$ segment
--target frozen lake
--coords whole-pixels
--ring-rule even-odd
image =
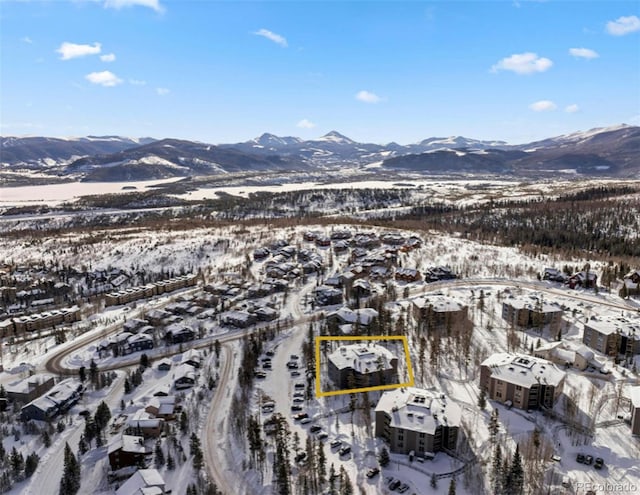
[[[136,191],[142,191],[151,186],[164,183],[180,180],[180,178],[173,178],[150,181],[118,182],[72,182],[68,183],[18,187],[0,187],[0,207],[39,205],[49,205],[54,206],[64,202],[68,202],[82,196],[101,194],[115,194]]]

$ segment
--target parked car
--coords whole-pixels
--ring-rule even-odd
[[[343,456],[348,454],[351,452],[351,448],[349,445],[345,445],[341,447],[338,452],[340,456]]]
[[[584,463],[585,461],[585,455],[581,453],[578,453],[576,457],[576,461],[579,463]]]
[[[320,431],[317,436],[317,437],[319,440],[323,440],[327,438],[328,438],[328,433],[324,431]]]
[[[295,393],[294,391],[293,397],[304,397],[304,392],[300,391],[296,391]]]
[[[595,460],[594,464],[594,468],[598,469],[602,469],[604,465],[604,461],[601,457],[597,457]]]
[[[271,351],[267,351],[265,354],[270,357],[273,357],[275,353],[274,352],[270,350]]]
[[[312,422],[312,419],[308,417],[304,418],[299,422],[302,424],[308,424]]]
[[[300,372],[296,370],[293,370],[291,373],[292,378],[293,377],[297,377],[300,376]]]
[[[295,404],[291,406],[291,411],[294,412],[302,411],[303,409],[303,407],[301,405]]]
[[[335,448],[339,447],[342,443],[342,441],[337,439],[334,440],[330,442],[330,446],[331,448]]]
[[[301,420],[307,418],[308,418],[308,413],[298,413],[293,416],[295,420]]]
[[[397,491],[400,493],[404,493],[409,490],[409,485],[405,483],[403,483],[399,488],[398,486]]]
[[[372,478],[379,474],[380,470],[379,468],[375,467],[373,468],[371,468],[367,471],[366,476],[368,478]]]
[[[304,399],[300,397],[294,397],[293,400],[294,403],[300,403],[304,402]]]
[[[294,385],[295,390],[296,389],[303,389],[305,388],[305,384],[301,382],[299,382]]]
[[[394,490],[401,486],[402,482],[398,479],[392,479],[389,483],[388,487],[390,490]]]
[[[310,428],[310,432],[312,433],[316,433],[322,430],[322,427],[319,425],[312,425]]]
[[[589,455],[587,455],[584,462],[585,464],[590,465],[592,464],[594,460],[593,456]]]
[[[299,357],[297,355],[293,354],[291,354],[290,357],[291,360],[297,360]]]

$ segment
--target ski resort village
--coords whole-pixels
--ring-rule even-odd
[[[363,222],[287,222],[270,221],[194,227],[190,225],[77,228],[3,236],[1,257],[0,492],[12,494],[78,493],[130,495],[191,494],[559,494],[638,493],[640,489],[640,266],[509,247],[430,230],[368,225]]]

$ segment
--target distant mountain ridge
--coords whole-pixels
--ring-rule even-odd
[[[291,136],[282,137],[267,133],[246,142],[216,145],[179,139],[125,138],[114,136],[90,136],[82,138],[0,137],[0,171],[38,170],[42,173],[84,180],[103,181],[118,181],[221,174],[243,171],[304,171],[348,167],[356,168],[377,166],[387,170],[405,170],[433,174],[483,174],[517,176],[568,174],[640,178],[640,126],[619,125],[614,127],[577,132],[521,145],[510,145],[503,141],[486,141],[457,136],[428,138],[409,145],[359,143],[336,131],[332,131],[316,139],[306,140]]]

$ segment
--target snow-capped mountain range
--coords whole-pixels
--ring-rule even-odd
[[[521,145],[510,145],[503,141],[485,141],[458,136],[428,138],[410,145],[359,143],[334,130],[317,139],[305,140],[291,136],[281,137],[267,133],[243,143],[213,145],[199,142],[173,139],[155,140],[151,138],[132,139],[115,136],[91,136],[79,138],[13,137],[0,138],[0,172],[20,173],[29,171],[84,180],[134,180],[217,174],[244,171],[292,170],[297,171],[350,167],[381,167],[388,170],[410,170],[423,173],[454,174],[546,175],[556,173],[640,178],[640,127],[624,125],[573,133]]]

